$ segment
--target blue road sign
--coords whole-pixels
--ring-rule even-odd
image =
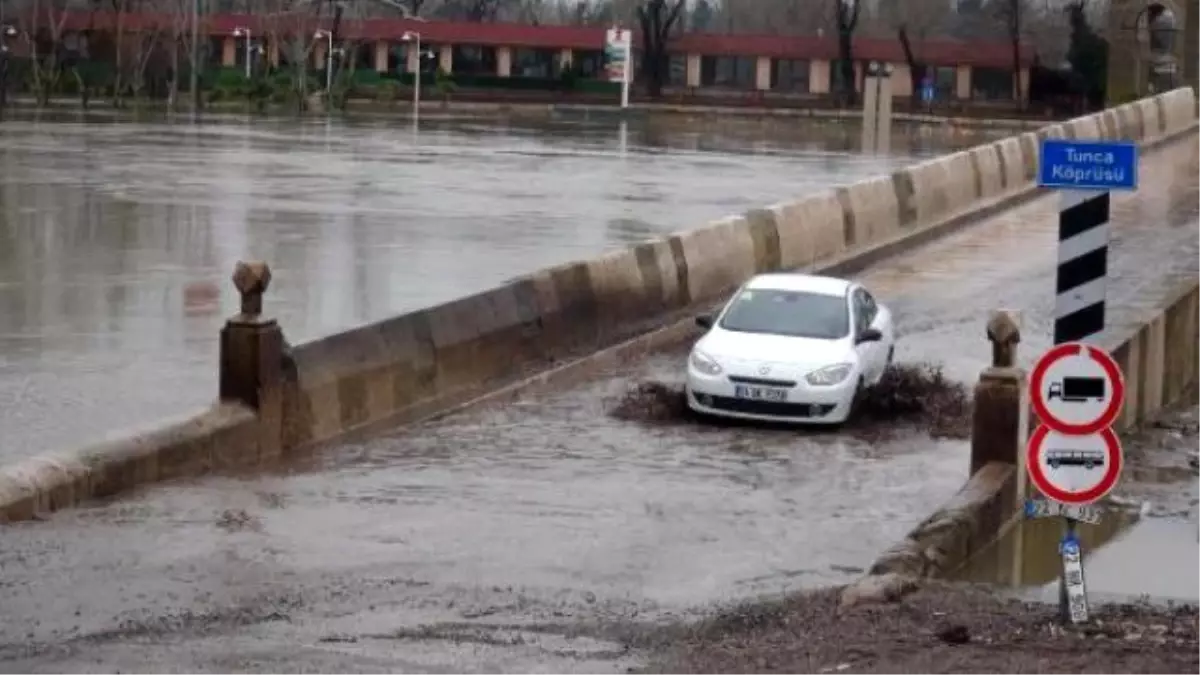
[[[1062,139],[1043,139],[1040,149],[1038,183],[1041,187],[1061,189],[1112,190],[1136,190],[1138,179],[1138,146],[1131,142],[1112,142],[1078,141]]]
[[[1079,556],[1081,552],[1080,542],[1075,534],[1067,534],[1061,542],[1060,547],[1060,553],[1065,556]]]

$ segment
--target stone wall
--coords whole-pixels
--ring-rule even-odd
[[[1129,139],[1156,143],[1195,126],[1195,96],[1191,89],[1181,89],[1094,115],[923,162],[887,175],[745,214],[594,258],[538,271],[484,292],[307,343],[286,351],[281,374],[276,364],[247,364],[246,354],[222,359],[226,369],[240,363],[246,371],[221,376],[255,411],[227,402],[181,425],[51,459],[34,459],[0,471],[0,521],[27,518],[33,510],[51,510],[148,482],[273,461],[279,456],[375,428],[429,416],[620,344],[670,324],[685,311],[717,302],[755,273],[783,269],[844,270],[927,240],[965,223],[1034,196],[1039,139],[1049,137]],[[274,341],[254,332],[273,323],[258,322],[242,323],[237,342],[256,355],[269,352]],[[179,454],[196,457],[178,464],[187,470],[164,470]],[[116,470],[120,481],[106,479]]]

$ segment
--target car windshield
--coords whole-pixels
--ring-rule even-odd
[[[817,339],[840,339],[849,333],[849,316],[846,298],[841,296],[794,291],[768,289],[745,289],[734,299],[720,321],[720,327],[728,331],[774,334]]]

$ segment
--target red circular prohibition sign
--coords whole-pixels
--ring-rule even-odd
[[[1051,429],[1045,425],[1039,425],[1032,435],[1027,445],[1026,466],[1029,476],[1034,485],[1043,495],[1052,500],[1066,504],[1080,505],[1093,503],[1106,495],[1115,487],[1123,466],[1123,454],[1118,438],[1111,428],[1103,428],[1100,433],[1109,451],[1105,467],[1105,473],[1100,482],[1094,487],[1082,492],[1072,492],[1060,489],[1051,483],[1043,470],[1040,459],[1043,444]]]
[[[1030,378],[1031,395],[1033,407],[1041,423],[1047,426],[1052,430],[1066,435],[1089,435],[1111,426],[1118,416],[1124,397],[1124,383],[1119,367],[1110,355],[1098,348],[1080,343],[1065,343],[1048,350],[1036,363]],[[1072,424],[1056,419],[1049,410],[1043,397],[1043,387],[1046,374],[1053,364],[1063,358],[1080,354],[1085,350],[1092,360],[1100,364],[1112,384],[1112,394],[1108,406],[1095,421],[1085,424]]]

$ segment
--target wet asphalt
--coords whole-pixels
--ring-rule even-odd
[[[648,380],[680,382],[684,355],[676,349],[582,384],[508,404],[479,408],[325,452],[309,464],[267,477],[219,478],[155,487],[112,503],[69,511],[0,531],[0,670],[30,672],[113,670],[165,671],[617,672],[640,662],[618,636],[642,622],[691,617],[723,602],[848,581],[961,485],[969,463],[965,441],[930,439],[920,428],[848,428],[843,434],[690,423],[644,424],[613,419],[606,413],[632,384]],[[1049,196],[868,270],[860,277],[898,316],[898,360],[939,362],[953,378],[969,382],[991,356],[983,328],[989,308],[1019,309],[1026,319],[1020,357],[1027,363],[1049,343],[1057,201]],[[1110,309],[1117,325],[1145,310],[1145,298],[1160,299],[1181,277],[1194,276],[1197,250],[1197,151],[1192,138],[1144,163],[1140,193],[1115,197]]]

